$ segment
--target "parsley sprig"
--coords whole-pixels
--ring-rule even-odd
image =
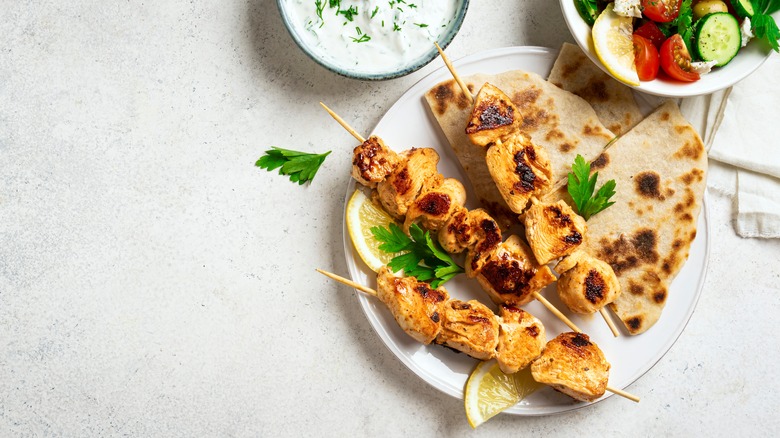
[[[752,5],[754,10],[754,14],[751,18],[751,28],[756,37],[766,40],[775,52],[780,52],[780,45],[777,40],[780,40],[780,30],[774,19],[770,14],[780,10],[780,0],[751,0]]]
[[[390,253],[404,252],[393,258],[387,266],[395,273],[403,269],[405,275],[414,276],[420,281],[431,283],[431,287],[436,288],[464,271],[432,238],[429,231],[423,231],[417,224],[413,224],[409,230],[411,237],[406,235],[397,224],[391,223],[388,228],[377,226],[370,229],[376,239],[382,243],[378,249]]]
[[[590,175],[591,164],[586,162],[582,156],[578,154],[572,167],[572,171],[568,175],[568,191],[575,203],[579,214],[586,220],[592,216],[614,204],[614,202],[609,202],[609,200],[615,193],[616,184],[614,180],[610,180],[600,187],[594,196],[595,187],[597,182],[598,172]]]
[[[290,181],[296,182],[300,185],[312,180],[327,156],[332,152],[330,151],[320,154],[315,154],[273,147],[265,152],[265,154],[254,164],[258,167],[272,171],[279,168],[279,174],[289,176]]]
[[[693,19],[692,0],[683,0],[680,6],[679,14],[676,20],[678,32],[686,45],[689,53],[695,53],[693,50],[693,40],[694,36],[693,25]]]

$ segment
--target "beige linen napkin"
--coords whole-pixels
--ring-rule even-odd
[[[779,238],[780,232],[780,56],[773,53],[765,63],[749,77],[732,87],[718,116],[717,111],[709,129],[710,137],[704,137],[710,159],[732,166],[732,170],[709,175],[713,185],[721,185],[720,191],[728,193],[729,185],[736,191],[737,207],[735,229],[741,237]],[[727,173],[737,174],[735,178]]]

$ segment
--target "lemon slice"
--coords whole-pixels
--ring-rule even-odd
[[[532,378],[529,366],[514,374],[508,375],[503,373],[495,359],[487,362],[480,362],[471,374],[466,385],[465,396],[465,408],[468,421],[473,429],[499,413],[513,406],[542,386]]]
[[[356,189],[347,204],[346,211],[346,222],[348,233],[355,249],[360,257],[369,268],[376,272],[399,253],[387,253],[379,249],[380,243],[369,230],[376,226],[388,227],[392,223],[396,223],[392,217],[368,198],[360,189]]]
[[[592,28],[592,38],[596,54],[608,71],[617,79],[629,85],[638,86],[640,83],[635,64],[632,34],[632,18],[620,16],[613,11],[614,3],[610,3],[607,7],[597,18]]]

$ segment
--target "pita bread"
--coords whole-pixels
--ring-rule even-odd
[[[572,92],[585,100],[592,106],[602,123],[611,131],[617,135],[621,135],[625,133],[642,119],[642,114],[635,100],[632,89],[621,84],[599,69],[585,54],[578,46],[568,43],[564,43],[549,76],[548,81],[565,90]]]
[[[495,75],[479,74],[462,78],[470,91],[479,90],[487,82],[497,87],[510,97],[517,108],[521,122],[520,131],[529,137],[535,145],[546,150],[551,166],[551,181],[556,182],[566,177],[577,154],[581,154],[588,161],[595,159],[614,136],[600,121],[593,109],[585,100],[546,81],[537,74],[520,71],[511,71]],[[465,134],[466,125],[471,116],[472,106],[453,79],[438,84],[428,91],[425,96],[431,110],[469,178],[478,201],[490,212],[503,227],[517,222],[517,216],[507,206],[492,179],[485,160],[486,152],[485,148],[474,145]]]
[[[592,165],[592,171],[599,171],[599,185],[613,178],[616,182],[616,194],[612,199],[615,205],[595,215],[588,221],[587,250],[593,255],[610,264],[618,278],[623,293],[610,305],[631,334],[639,334],[650,328],[659,318],[668,294],[668,287],[687,259],[690,246],[696,235],[696,227],[705,185],[707,166],[707,156],[701,139],[691,125],[684,119],[675,103],[668,101],[635,127],[612,144]],[[568,194],[561,191],[559,195],[569,201]]]

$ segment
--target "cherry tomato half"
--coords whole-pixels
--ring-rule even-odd
[[[651,41],[656,48],[656,49],[660,49],[661,46],[666,39],[666,37],[654,22],[648,21],[635,29],[634,34],[641,36]]]
[[[658,73],[659,67],[659,54],[656,48],[650,40],[634,33],[633,38],[633,44],[635,59],[635,64],[640,81],[649,81],[655,79]]]
[[[679,34],[675,34],[664,42],[660,51],[660,63],[661,67],[667,74],[673,78],[681,81],[690,82],[696,81],[700,79],[700,75],[692,69],[691,62],[691,57],[683,40]]]
[[[682,0],[641,0],[642,9],[645,16],[654,21],[663,23],[672,21],[678,16]]]

